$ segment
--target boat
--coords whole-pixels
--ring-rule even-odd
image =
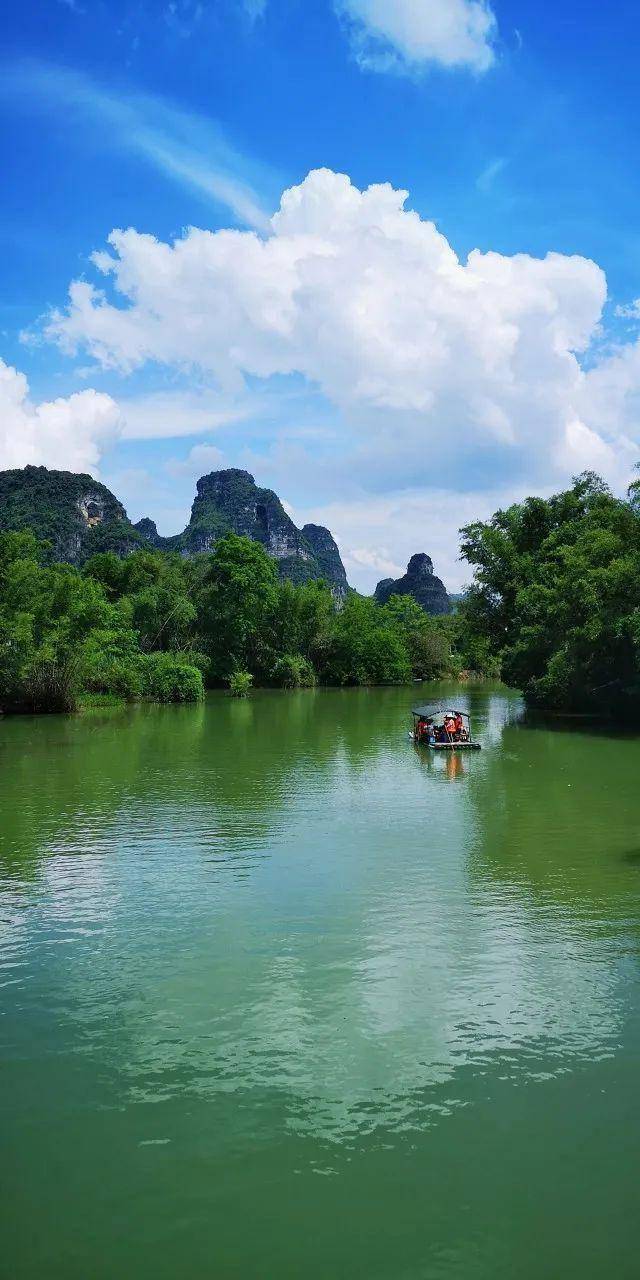
[[[482,745],[473,739],[469,715],[463,712],[450,710],[443,704],[432,704],[412,709],[413,729],[409,736],[418,745],[437,751],[480,750]],[[462,726],[459,731],[452,731],[450,725],[457,717]]]

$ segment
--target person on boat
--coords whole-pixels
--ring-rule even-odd
[[[458,711],[454,711],[454,731],[457,737],[461,737],[464,727],[462,714]]]
[[[416,737],[418,741],[424,741],[428,736],[428,726],[427,721],[424,716],[420,716],[417,722],[416,729]]]
[[[456,724],[455,719],[452,713],[447,713],[444,723],[444,728],[448,738],[450,739],[454,737],[456,730]]]

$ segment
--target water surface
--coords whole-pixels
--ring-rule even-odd
[[[640,1225],[637,1208],[640,1054],[640,824],[637,798],[640,738],[617,739],[577,721],[572,728],[523,721],[517,694],[487,686],[450,693],[457,705],[471,710],[484,751],[442,758],[414,748],[406,738],[411,689],[256,694],[245,703],[214,695],[202,707],[154,708],[0,722],[0,1012],[2,1174],[0,1275],[7,1280],[202,1280],[206,1277],[396,1280],[561,1280],[638,1277]]]

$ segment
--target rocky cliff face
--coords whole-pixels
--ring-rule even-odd
[[[304,560],[310,557],[309,549],[302,542],[300,533],[284,509],[277,495],[270,490],[259,488],[251,474],[238,468],[209,473],[198,480],[189,523],[181,537],[182,549],[191,553],[210,550],[221,535],[229,530],[261,543],[270,554],[279,560],[292,556]]]
[[[332,585],[341,598],[345,597],[349,589],[347,578],[338,547],[330,531],[325,527],[308,523],[303,526],[302,537],[310,547],[323,577]]]
[[[434,615],[448,614],[451,608],[449,598],[443,583],[433,572],[433,564],[431,558],[423,552],[411,556],[405,575],[397,580],[385,579],[380,581],[375,590],[375,598],[381,604],[385,604],[392,595],[411,595],[427,613]]]
[[[22,469],[0,472],[0,531],[32,529],[38,537],[51,543],[51,559],[79,564],[98,551],[111,550],[122,556],[143,545],[140,535],[131,524],[122,505],[107,488],[88,475],[52,470],[42,467],[28,466]]]
[[[319,526],[309,525],[299,531],[284,509],[280,500],[273,491],[259,487],[250,473],[237,469],[225,469],[199,478],[189,523],[183,533],[174,538],[160,540],[151,521],[141,521],[137,528],[145,524],[146,535],[157,545],[178,550],[185,555],[211,550],[219,538],[229,530],[257,541],[278,561],[281,575],[296,582],[324,577],[337,599],[344,599],[348,589],[346,576],[337,547],[329,531]]]
[[[336,543],[327,529],[312,524],[299,531],[272,490],[259,488],[248,472],[232,468],[200,477],[189,523],[183,533],[168,538],[159,535],[155,522],[147,516],[132,525],[124,508],[107,488],[86,475],[47,470],[43,467],[27,467],[20,470],[0,472],[0,531],[31,528],[37,536],[52,542],[52,558],[80,564],[97,551],[112,550],[123,556],[144,545],[189,556],[210,550],[225,532],[232,531],[261,543],[278,562],[281,575],[296,582],[324,578],[338,600],[345,598],[349,587]]]

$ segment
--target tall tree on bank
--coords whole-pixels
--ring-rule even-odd
[[[215,679],[225,679],[238,669],[260,674],[268,673],[273,661],[271,624],[276,608],[278,593],[277,565],[259,544],[246,537],[228,533],[218,542],[214,554],[208,558],[198,591],[198,612],[201,634],[210,659],[210,674]]]
[[[469,638],[500,657],[505,681],[522,689],[529,704],[567,710],[607,710],[615,708],[631,719],[640,715],[640,507],[637,484],[631,487],[628,501],[615,498],[601,479],[588,471],[575,479],[571,488],[547,500],[534,497],[495,514],[490,521],[470,524],[462,530],[462,554],[475,569],[474,581],[464,600],[463,617]]]

